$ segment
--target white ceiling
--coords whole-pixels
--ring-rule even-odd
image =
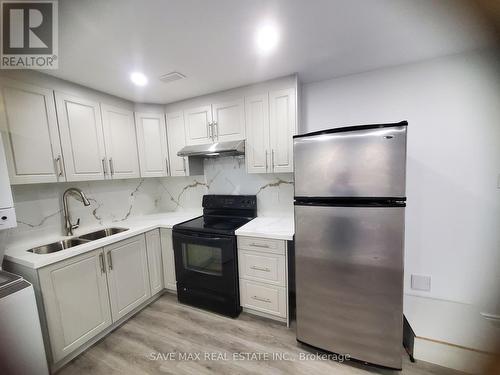
[[[493,44],[495,37],[492,28],[485,26],[484,20],[475,2],[464,0],[193,0],[59,0],[59,70],[46,73],[138,102],[165,103],[297,72],[303,83],[446,55]],[[270,56],[262,57],[256,51],[253,37],[258,25],[270,19],[279,26],[281,39],[277,49]],[[151,80],[147,86],[139,88],[130,83],[129,74],[133,71],[143,71]],[[157,77],[172,71],[179,71],[188,77],[183,80],[167,84],[159,81]]]

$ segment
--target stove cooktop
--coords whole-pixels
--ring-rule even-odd
[[[188,230],[207,233],[213,233],[230,235],[234,235],[235,230],[252,220],[253,218],[234,217],[222,216],[218,217],[202,216],[174,226],[175,229]]]

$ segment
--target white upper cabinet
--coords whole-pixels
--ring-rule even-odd
[[[296,105],[296,89],[286,89],[284,90],[273,91],[269,93],[270,138],[271,156],[271,168],[274,173],[293,172],[293,137],[297,132]]]
[[[239,99],[230,102],[215,104],[212,105],[213,120],[212,129],[212,136],[213,140],[218,142],[240,140],[245,139],[245,120],[244,103],[243,99]]]
[[[109,171],[107,167],[102,123],[99,103],[82,98],[72,96],[59,92],[55,92],[57,113],[59,122],[59,127],[64,158],[67,181],[96,180],[102,180]]]
[[[168,146],[171,176],[185,176],[189,175],[188,164],[186,158],[177,156],[177,152],[183,148],[186,144],[185,135],[184,113],[181,111],[176,112],[167,113],[166,117]]]
[[[169,176],[167,141],[165,121],[165,117],[163,113],[143,113],[135,112],[140,166],[142,177],[158,177]]]
[[[101,104],[101,108],[105,143],[106,154],[108,161],[108,171],[111,178],[121,179],[126,178],[136,178],[140,177],[135,124],[133,112],[123,109],[103,104]]]
[[[246,155],[246,164],[248,173],[264,173],[271,172],[270,167],[269,120],[269,106],[268,93],[245,98],[246,135],[247,135],[245,151]]]
[[[212,130],[211,126],[212,122],[212,110],[210,105],[209,105],[199,107],[190,109],[184,111],[185,122],[186,142],[187,145],[194,145],[212,143]]]
[[[65,181],[64,169],[53,94],[51,90],[0,77],[0,129],[3,133],[3,139],[11,184],[42,183],[50,182]]]
[[[241,140],[245,138],[245,122],[244,103],[243,98],[231,101],[192,108],[184,111],[185,122],[186,142],[187,145],[195,145],[226,141]]]

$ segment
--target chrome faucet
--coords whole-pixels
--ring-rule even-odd
[[[78,228],[80,223],[80,219],[78,217],[76,224],[72,224],[69,212],[67,199],[69,194],[71,194],[78,200],[82,202],[85,206],[89,206],[90,203],[86,196],[80,189],[72,187],[67,189],[63,194],[63,207],[65,223],[66,235],[71,237],[73,234],[73,230]]]

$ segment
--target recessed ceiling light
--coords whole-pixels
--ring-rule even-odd
[[[136,85],[141,86],[145,86],[148,82],[148,80],[146,76],[142,73],[138,72],[132,72],[130,76],[131,81]]]
[[[265,54],[269,53],[276,48],[279,41],[280,37],[278,29],[273,23],[267,23],[260,26],[257,30],[255,38],[257,48],[260,53]]]

